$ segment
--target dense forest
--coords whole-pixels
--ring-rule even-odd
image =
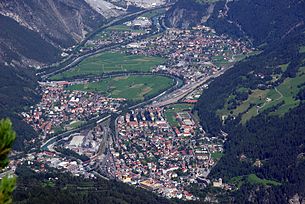
[[[232,36],[243,37],[246,35],[257,45],[265,43],[269,43],[279,41],[294,31],[301,30],[304,26],[304,20],[305,16],[304,7],[304,1],[292,0],[288,1],[282,0],[273,1],[257,0],[245,0],[241,1],[228,1],[227,8],[225,6],[225,1],[219,1],[215,6],[214,11],[208,21],[207,24],[215,29],[219,33],[225,33]]]
[[[10,152],[13,143],[16,137],[16,134],[12,128],[12,124],[10,120],[8,119],[3,119],[1,120],[0,121],[0,145],[1,143],[0,150],[0,168],[1,172],[4,168],[6,168],[9,163],[8,155]],[[12,202],[12,194],[15,187],[16,178],[14,177],[5,176],[1,178],[0,183],[0,203],[7,204],[13,203]]]
[[[23,150],[25,142],[33,138],[37,135],[35,131],[23,121],[21,116],[19,114],[24,111],[24,107],[29,106],[35,103],[39,99],[36,88],[37,88],[37,84],[36,79],[34,74],[31,70],[14,66],[8,66],[0,63],[0,68],[1,72],[0,79],[0,118],[4,118],[8,117],[12,120],[14,128],[18,135],[14,144],[14,149],[19,150]]]
[[[262,195],[258,195],[257,202],[262,199],[266,199],[272,202],[284,203],[295,194],[304,195],[305,175],[305,164],[304,159],[305,145],[305,139],[304,135],[305,129],[304,123],[305,119],[305,106],[304,101],[300,106],[294,109],[283,117],[269,116],[265,112],[249,121],[245,126],[241,125],[234,126],[229,132],[230,138],[225,147],[226,151],[224,156],[213,170],[211,176],[215,178],[223,178],[227,181],[239,185],[245,184],[243,181],[234,181],[240,176],[255,174],[258,178],[276,181],[280,185],[274,185],[274,189],[267,189],[274,194],[272,199],[266,196],[263,191]],[[247,199],[251,191],[247,191],[238,196],[243,196],[242,200]],[[235,199],[240,200],[240,197],[235,197]],[[243,190],[247,186],[241,186]]]

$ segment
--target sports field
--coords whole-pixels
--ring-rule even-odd
[[[193,109],[193,105],[191,104],[175,104],[167,107],[165,111],[165,116],[167,120],[172,127],[178,127],[179,125],[178,120],[177,122],[176,116],[178,112],[187,111],[191,111]]]
[[[67,79],[72,77],[88,75],[99,75],[104,73],[121,72],[130,72],[134,71],[143,72],[148,72],[152,70],[156,66],[165,62],[164,58],[158,57],[147,56],[135,55],[129,55],[117,52],[105,52],[100,54],[87,58],[74,68],[65,72],[56,75],[51,78],[53,80],[58,80]]]
[[[147,97],[149,98],[157,95],[158,94],[174,85],[174,80],[170,78],[162,76],[142,76],[131,76],[110,78],[97,82],[89,83],[87,84],[73,85],[66,88],[69,90],[92,91],[97,92],[104,94],[109,97],[120,98],[125,98],[131,101],[143,101]]]

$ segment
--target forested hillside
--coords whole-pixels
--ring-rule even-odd
[[[238,23],[240,30],[257,45],[264,44],[260,48],[263,53],[247,58],[213,82],[210,87],[202,96],[197,106],[203,126],[212,134],[217,134],[221,129],[229,133],[224,156],[209,175],[215,178],[224,178],[226,182],[239,186],[239,191],[233,193],[235,201],[249,200],[252,202],[285,203],[294,196],[296,200],[303,198],[305,178],[304,171],[304,146],[305,140],[304,119],[305,107],[303,94],[305,87],[305,55],[303,51],[305,43],[304,26],[304,13],[299,9],[305,9],[304,2],[291,1],[289,2],[242,1],[232,5],[227,17],[209,20],[210,25],[220,32],[228,32],[236,35],[236,29],[228,29],[223,21],[232,21]],[[270,182],[270,184],[259,182],[250,182],[248,177],[252,175]],[[237,34],[242,37],[242,32]]]
[[[304,31],[305,1],[281,1],[245,0],[243,1],[217,2],[211,15],[206,24],[221,33],[250,40],[259,52],[238,63],[231,69],[211,83],[208,90],[204,91],[196,108],[199,113],[203,127],[212,135],[218,135],[222,130],[228,133],[228,140],[225,146],[225,154],[210,174],[210,178],[223,178],[225,182],[234,185],[238,191],[225,194],[231,198],[232,202],[281,203],[286,203],[291,199],[300,202],[304,199],[304,185],[305,181],[304,168],[305,138],[304,121],[305,105],[304,101],[305,79],[305,35]],[[175,13],[180,13],[176,11],[187,6],[180,4],[180,8],[176,7]],[[179,27],[183,22],[173,25]],[[179,20],[184,22],[184,17]]]
[[[75,177],[69,174],[63,174],[51,170],[47,173],[43,174],[38,174],[25,167],[20,167],[17,171],[18,178],[17,183],[17,188],[14,192],[14,203],[27,204],[25,203],[34,204],[40,204],[43,200],[43,203],[73,204],[77,203],[82,204],[90,203],[91,204],[105,203],[109,204],[114,203],[129,203],[140,204],[144,203],[151,204],[166,204],[175,203],[160,197],[140,188],[136,189],[126,184],[115,181],[107,181],[99,178],[95,180],[89,179],[85,179],[81,177]]]
[[[13,121],[13,125],[18,135],[14,144],[14,149],[20,150],[24,148],[24,142],[33,138],[37,135],[34,130],[24,122],[19,114],[23,111],[25,106],[30,106],[38,100],[37,89],[36,91],[37,84],[36,79],[32,71],[27,69],[9,65],[5,65],[0,63],[0,68],[1,72],[0,77],[0,118],[4,118],[9,117]]]
[[[274,42],[282,39],[294,32],[302,30],[304,27],[304,20],[305,16],[304,7],[304,1],[294,0],[285,1],[285,0],[272,1],[268,0],[244,0],[240,1],[219,1],[216,5],[213,13],[209,19],[207,24],[212,27],[218,32],[233,35],[240,37],[244,37],[246,35],[257,45],[270,42]]]

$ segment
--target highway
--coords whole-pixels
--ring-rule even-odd
[[[85,127],[81,127],[63,133],[51,138],[42,144],[41,147],[42,150],[46,150],[50,151],[50,147],[54,146],[53,145],[53,144],[66,137],[69,137],[71,134],[79,132],[80,130],[84,128]],[[108,115],[100,119],[99,118],[99,117],[92,118],[90,122],[89,120],[87,125],[91,125],[93,123],[99,123],[104,121],[110,118],[111,116],[112,115]]]
[[[174,91],[160,98],[156,101],[155,100],[152,104],[146,105],[149,107],[161,107],[169,105],[177,102],[182,99],[196,89],[204,84],[208,81],[214,78],[218,77],[228,70],[229,68],[219,71],[217,74],[209,76],[202,78],[198,81],[194,83],[184,85],[181,88]]]

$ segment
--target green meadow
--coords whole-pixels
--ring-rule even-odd
[[[64,72],[56,75],[51,78],[53,80],[61,80],[79,76],[94,75],[98,75],[106,73],[125,72],[134,72],[132,71],[140,72],[148,72],[152,70],[156,66],[165,62],[164,58],[158,57],[147,56],[137,55],[129,55],[118,52],[105,52],[88,58],[83,61],[78,65],[74,68]]]
[[[158,94],[174,85],[174,80],[170,78],[162,76],[150,76],[146,75],[142,76],[132,76],[109,78],[96,82],[85,84],[74,85],[67,87],[68,90],[72,90],[89,91],[97,92],[105,95],[109,97],[118,98],[125,98],[131,101],[142,101],[146,98],[150,98]]]

